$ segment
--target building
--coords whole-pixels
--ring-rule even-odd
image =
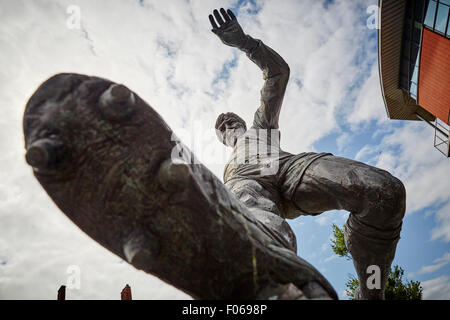
[[[423,120],[435,129],[434,146],[446,156],[450,156],[449,130],[450,118],[450,0],[379,0],[378,58],[381,88],[388,117],[392,119],[411,120]]]

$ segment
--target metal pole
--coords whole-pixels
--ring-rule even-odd
[[[414,114],[420,119],[424,121],[429,125],[434,128],[434,129],[438,131],[447,138],[449,138],[449,135],[430,122],[429,121],[425,119],[417,113]]]

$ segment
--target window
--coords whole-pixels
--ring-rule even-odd
[[[450,9],[450,0],[429,0],[424,22],[425,25],[434,31],[450,37],[449,23]]]
[[[412,82],[411,81],[410,93],[411,97],[412,97],[417,100],[417,84]]]
[[[431,28],[434,28],[434,22],[436,7],[436,1],[429,1],[429,4],[426,13],[426,15],[424,23],[427,26]]]
[[[414,65],[414,69],[412,73],[410,89],[410,95],[417,100],[417,95],[418,77],[419,69],[420,55],[420,51],[419,51]]]
[[[450,35],[450,18],[447,23],[447,31],[446,34],[448,38]]]
[[[439,31],[440,32],[445,33],[447,24],[447,19],[449,10],[449,6],[445,5],[446,4],[439,3],[436,19],[435,26],[435,30]]]

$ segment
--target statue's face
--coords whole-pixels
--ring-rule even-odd
[[[221,143],[222,141],[226,146],[234,147],[236,143],[238,138],[246,132],[245,125],[241,122],[234,118],[230,117],[226,118],[218,128],[220,132]]]

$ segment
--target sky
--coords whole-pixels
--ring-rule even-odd
[[[421,281],[424,299],[450,299],[450,162],[433,147],[434,131],[423,122],[391,120],[387,118],[379,82],[377,54],[377,31],[374,27],[374,14],[378,1],[335,0],[229,1],[184,0],[159,1],[115,0],[78,1],[30,0],[1,0],[0,5],[0,104],[0,217],[0,299],[55,299],[59,286],[68,285],[66,299],[120,299],[120,292],[127,283],[132,287],[133,299],[191,299],[188,295],[152,276],[136,269],[89,238],[58,209],[33,176],[31,168],[25,163],[22,118],[26,102],[41,83],[56,73],[71,72],[103,77],[126,85],[151,105],[206,166],[222,179],[224,160],[230,153],[216,138],[213,130],[216,117],[223,112],[234,111],[250,123],[259,103],[259,91],[263,86],[262,72],[239,50],[223,45],[211,31],[208,15],[216,8],[232,8],[245,32],[276,50],[289,63],[291,74],[280,116],[281,147],[292,154],[308,151],[326,152],[356,160],[387,170],[404,182],[407,192],[407,209],[394,263],[404,268],[407,280]],[[297,236],[299,255],[314,265],[332,284],[342,299],[346,299],[345,284],[351,274],[355,275],[351,262],[334,254],[330,248],[331,224],[343,225],[349,214],[344,211],[330,211],[315,217],[302,217],[288,221]]]

